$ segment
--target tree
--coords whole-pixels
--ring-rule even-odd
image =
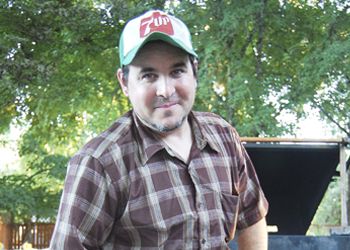
[[[112,112],[120,113],[113,108],[118,106],[125,110],[126,101],[118,102],[118,90],[113,79],[113,64],[105,65],[104,60],[113,61],[114,46],[111,39],[113,26],[103,21],[105,13],[93,7],[91,2],[26,1],[18,2],[2,2],[0,17],[0,30],[3,35],[0,39],[2,59],[0,65],[1,112],[1,129],[5,132],[11,120],[29,127],[22,140],[21,155],[26,167],[26,174],[2,177],[1,182],[4,189],[0,197],[0,210],[9,212],[9,220],[28,220],[34,215],[41,217],[53,217],[58,202],[68,156],[84,140],[95,131],[96,127],[101,127],[113,121]],[[44,194],[48,200],[41,200]],[[50,213],[43,212],[46,208]]]
[[[208,87],[200,90],[204,98],[199,98],[198,106],[203,109],[210,109],[221,114],[234,124],[242,134],[253,136],[265,135],[274,136],[293,131],[294,124],[281,124],[281,117],[287,112],[294,113],[298,119],[304,115],[303,105],[308,102],[321,111],[325,118],[338,125],[338,129],[348,136],[350,130],[349,123],[349,90],[349,11],[349,2],[327,1],[323,4],[312,3],[308,4],[302,1],[271,1],[264,0],[260,1],[209,1],[201,8],[189,3],[190,12],[196,14],[189,16],[183,11],[183,18],[196,25],[195,40],[201,56],[202,77],[201,84]],[[331,115],[332,111],[336,111],[336,116]]]
[[[68,156],[72,155],[84,141],[108,126],[114,119],[129,109],[129,104],[122,95],[114,75],[118,62],[117,45],[118,37],[125,20],[139,11],[153,6],[163,7],[165,1],[150,1],[145,4],[141,1],[118,1],[111,3],[100,1],[9,1],[0,2],[0,30],[2,35],[0,39],[0,55],[5,59],[0,61],[1,120],[0,131],[6,132],[12,121],[28,128],[21,144],[21,156],[25,166],[25,174],[5,176],[0,179],[3,188],[0,193],[0,212],[11,221],[29,221],[34,214],[38,218],[54,218],[56,211]],[[44,193],[48,200],[40,201]]]
[[[200,58],[199,86],[195,109],[218,113],[235,126],[242,136],[277,136],[294,133],[296,123],[290,124],[282,121],[286,113],[293,113],[297,119],[306,115],[302,107],[308,103],[320,111],[325,120],[332,122],[347,137],[350,133],[350,85],[349,80],[350,22],[348,1],[299,1],[295,0],[275,1],[262,0],[208,1],[159,1],[80,0],[18,1],[8,0],[0,3],[0,90],[0,132],[5,132],[11,123],[17,123],[27,127],[27,131],[21,142],[21,156],[27,172],[19,175],[1,177],[1,183],[7,192],[0,192],[0,211],[11,211],[11,218],[26,220],[31,218],[32,212],[26,208],[33,204],[42,204],[35,211],[47,208],[48,213],[36,212],[36,216],[55,217],[55,209],[51,206],[60,194],[67,160],[87,139],[105,129],[115,119],[130,108],[117,83],[114,74],[118,65],[118,39],[126,20],[150,8],[164,9],[182,18],[189,26],[193,34],[193,41]],[[39,203],[37,192],[50,193],[50,202]],[[28,200],[14,200],[23,190],[27,191]],[[48,180],[55,185],[47,186]]]

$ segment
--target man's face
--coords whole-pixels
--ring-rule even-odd
[[[122,79],[121,71],[118,72],[118,77],[124,92],[128,96],[135,111],[144,124],[154,130],[162,133],[172,131],[182,126],[184,122],[187,122],[187,117],[194,103],[197,81],[190,62],[188,54],[178,48],[166,43],[157,41],[146,44],[138,53],[135,58],[129,66],[129,72],[128,79]]]

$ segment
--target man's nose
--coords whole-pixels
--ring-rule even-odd
[[[165,98],[168,98],[174,94],[175,90],[173,83],[173,82],[166,77],[160,77],[162,78],[158,79],[156,87],[156,94],[157,96],[161,96]]]

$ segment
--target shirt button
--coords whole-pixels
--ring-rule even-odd
[[[205,238],[204,240],[203,238],[201,242],[203,243],[201,244],[203,244],[207,243],[206,242]]]

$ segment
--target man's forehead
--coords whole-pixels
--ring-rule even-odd
[[[136,65],[133,65],[139,68],[140,72],[154,72],[159,70],[159,67],[155,66],[149,66],[151,65],[146,63],[145,65],[140,64]],[[187,67],[187,65],[185,61],[181,62],[176,62],[172,64],[166,65],[169,69],[181,68],[182,67]]]
[[[184,68],[189,66],[185,58],[182,59],[184,60],[181,60],[170,62],[166,64],[162,64],[151,61],[150,60],[146,61],[135,62],[134,64],[130,64],[130,66],[135,68],[135,69],[141,73],[144,72],[155,72],[163,70],[170,70],[183,67]]]

